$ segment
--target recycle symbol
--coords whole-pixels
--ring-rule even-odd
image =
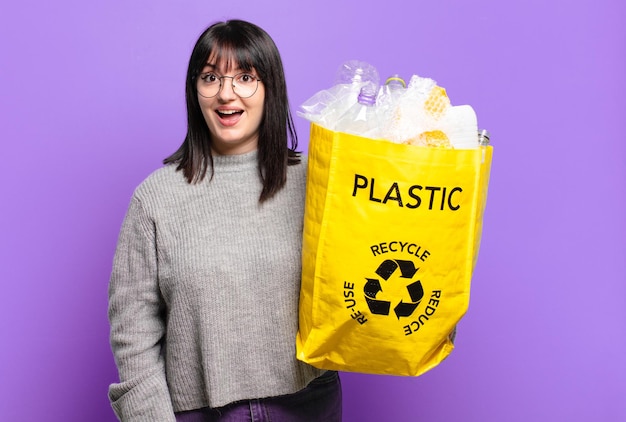
[[[399,269],[400,274],[399,279],[412,279],[419,268],[415,267],[412,261],[388,259],[381,263],[375,273],[387,283],[392,275]],[[378,293],[383,291],[380,280],[373,278],[366,278],[367,281],[364,287],[365,299],[370,310],[373,314],[384,315],[389,315],[391,305],[390,301],[381,300],[377,298]],[[416,309],[424,295],[423,288],[420,279],[407,285],[406,288],[411,301],[406,302],[401,299],[399,303],[394,307],[394,311],[398,319],[410,316]]]

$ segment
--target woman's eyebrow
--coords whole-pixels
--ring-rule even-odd
[[[202,69],[204,70],[208,68],[209,68],[209,70],[217,72],[218,70],[218,65],[215,63],[207,62]],[[235,66],[228,70],[233,73],[241,73],[245,71],[242,68],[238,66]],[[254,71],[254,68],[251,68],[250,71]]]

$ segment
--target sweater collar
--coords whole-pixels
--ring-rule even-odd
[[[243,154],[225,155],[221,155],[213,154],[213,164],[215,169],[224,170],[236,170],[252,168],[252,167],[257,168],[257,163],[258,151],[256,150]]]

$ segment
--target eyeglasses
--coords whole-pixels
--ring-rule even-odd
[[[233,76],[217,76],[215,73],[209,72],[201,74],[198,80],[197,87],[198,92],[202,97],[209,98],[215,97],[220,91],[222,87],[222,80],[225,78],[230,78],[231,80],[233,92],[241,98],[248,98],[255,94],[258,88],[259,79],[253,75],[248,73],[240,73]]]

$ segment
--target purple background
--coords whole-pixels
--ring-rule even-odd
[[[626,12],[622,0],[544,1],[461,0],[374,2],[323,0],[306,3],[291,0],[218,2],[194,0],[174,2],[162,0],[92,2],[67,0],[4,2],[0,12],[0,138],[3,163],[0,167],[0,341],[0,421],[114,421],[106,395],[107,387],[117,376],[108,342],[107,283],[119,228],[134,187],[181,143],[185,129],[183,89],[187,59],[198,34],[213,20],[236,17],[254,21],[271,33],[283,55],[293,110],[317,90],[328,87],[340,62],[357,58],[376,65],[384,78],[392,73],[427,75],[446,88],[454,105],[471,104],[478,114],[480,126],[490,130],[495,151],[481,253],[474,277],[470,310],[460,324],[456,350],[441,366],[418,378],[344,374],[345,421],[565,421],[626,420],[626,187],[626,106]],[[308,142],[308,122],[296,117],[303,148]]]

